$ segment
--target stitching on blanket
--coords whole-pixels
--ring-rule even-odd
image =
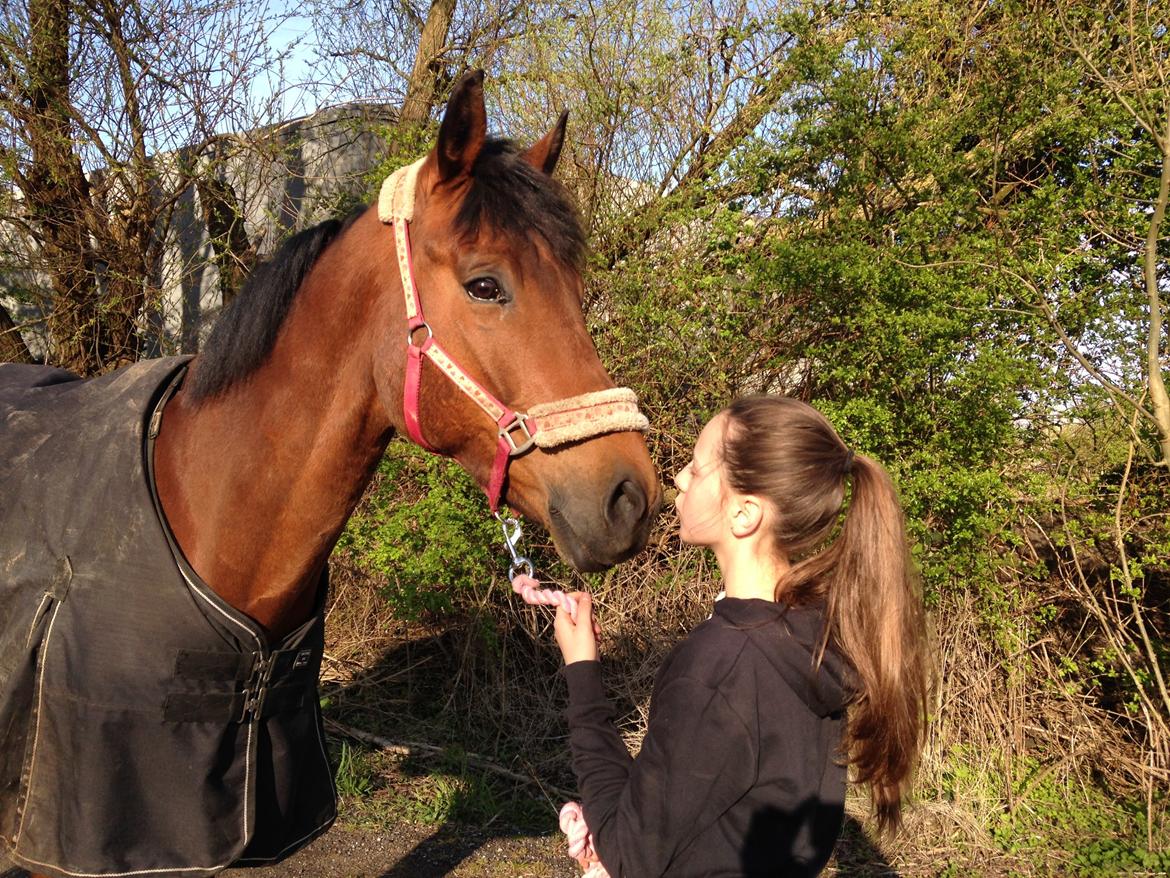
[[[61,607],[59,603],[54,609],[41,647],[40,658],[41,665],[38,676],[37,691],[37,714],[25,798],[24,807],[21,814],[21,820],[13,841],[13,849],[18,849],[23,832],[24,825],[28,812],[28,801],[31,795],[35,778],[37,757],[40,739],[41,721],[43,714],[43,686],[47,663],[47,653],[51,640],[54,624]]]
[[[24,865],[47,867],[78,878],[126,878],[126,876],[145,875],[152,875],[198,871],[222,870],[231,865],[230,863],[213,866],[185,867],[168,869],[151,869],[113,873],[109,872],[81,872],[68,870],[54,864],[40,862],[18,854],[14,852],[12,857]]]
[[[25,644],[26,650],[31,647],[33,635],[40,621],[45,610],[46,602],[52,600],[53,596],[51,592],[46,592],[43,596],[41,601],[33,617]]]
[[[245,769],[243,823],[244,838],[249,839],[249,818],[252,763],[253,759],[253,743],[254,723],[248,723],[248,741],[245,756]],[[256,644],[259,649],[264,649],[260,639],[253,631],[220,608],[193,580],[186,572],[181,565],[177,565],[180,573],[194,593],[215,611],[248,633]]]
[[[183,578],[188,584],[205,603],[219,614],[250,635],[259,649],[263,650],[263,644],[255,632],[226,612],[213,601],[187,574],[179,565],[179,571]]]

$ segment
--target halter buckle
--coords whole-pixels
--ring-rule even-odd
[[[499,436],[507,442],[510,448],[509,456],[518,456],[530,450],[535,443],[534,435],[527,425],[528,416],[519,412],[513,412],[511,421],[499,428]],[[512,433],[517,430],[521,433],[522,440],[518,443]]]

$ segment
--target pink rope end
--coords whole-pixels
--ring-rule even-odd
[[[512,580],[512,587],[514,592],[522,597],[525,602],[532,605],[540,605],[564,608],[570,615],[575,624],[577,620],[577,605],[574,599],[560,590],[545,589],[540,587],[540,582],[531,576],[522,573],[515,576]]]
[[[609,874],[600,861],[593,845],[593,839],[584,818],[581,806],[575,802],[566,802],[559,814],[559,824],[568,841],[568,855],[576,860],[586,870],[581,878],[610,878]]]

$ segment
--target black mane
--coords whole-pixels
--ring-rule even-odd
[[[295,296],[310,268],[328,245],[362,213],[361,208],[345,220],[332,219],[290,237],[270,259],[255,268],[237,297],[223,310],[199,356],[198,365],[186,383],[187,398],[194,403],[218,396],[251,374],[268,358]],[[511,140],[488,138],[472,170],[472,184],[455,218],[456,232],[465,239],[474,238],[485,223],[518,235],[538,234],[545,239],[558,260],[579,270],[584,263],[585,239],[581,223],[562,186],[526,162]]]
[[[234,300],[222,311],[198,357],[198,365],[186,383],[188,399],[196,403],[220,395],[255,371],[268,357],[298,289],[312,266],[330,242],[360,214],[360,209],[345,220],[331,219],[290,237],[269,260],[257,265]]]

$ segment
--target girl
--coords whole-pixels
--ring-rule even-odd
[[[714,550],[726,593],[710,617],[673,650],[656,677],[645,738],[637,758],[631,759],[613,725],[614,712],[603,692],[590,598],[578,592],[577,622],[558,608],[555,627],[569,689],[568,719],[574,768],[596,855],[613,878],[652,878],[656,876],[813,876],[826,865],[842,826],[847,770],[868,787],[879,828],[894,830],[924,733],[927,687],[923,609],[909,558],[902,510],[888,475],[878,462],[852,452],[818,411],[795,399],[760,396],[738,400],[705,425],[689,465],[675,477],[681,540]]]

